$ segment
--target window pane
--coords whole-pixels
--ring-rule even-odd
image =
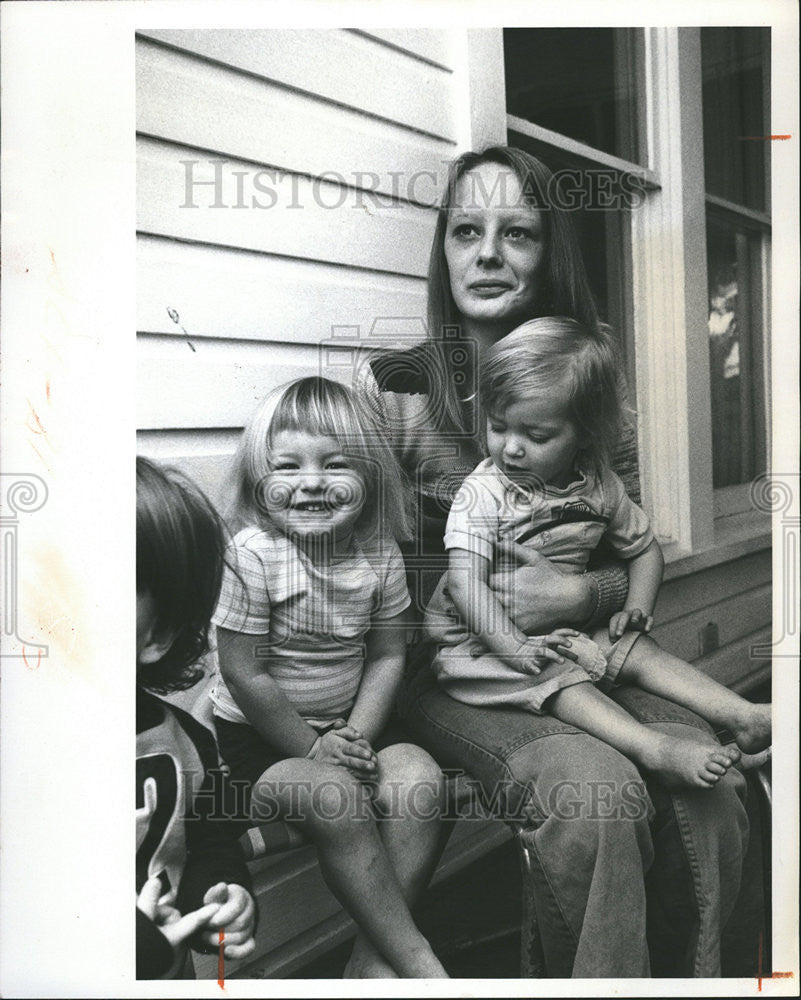
[[[769,117],[766,111],[765,96],[769,90],[769,59],[770,29],[709,27],[701,29],[703,87],[705,183],[707,192],[757,210],[767,210],[766,182],[771,142],[760,138],[769,134]]]
[[[712,421],[713,487],[718,488],[748,482],[765,469],[764,427],[763,356],[761,322],[761,259],[760,236],[709,212],[707,222],[707,258],[709,289],[709,318],[708,322]]]
[[[635,97],[643,89],[638,87],[634,53],[635,29],[579,28],[510,28],[503,31],[508,113],[632,162],[640,162]]]
[[[559,179],[559,189],[562,193],[562,205],[576,204],[570,214],[580,245],[590,287],[602,320],[610,325],[624,357],[629,388],[629,403],[635,404],[635,369],[631,261],[631,210],[638,202],[615,171],[579,166],[559,150],[518,133],[509,132],[509,144],[530,152],[548,166]],[[577,198],[578,192],[588,195],[586,199]]]

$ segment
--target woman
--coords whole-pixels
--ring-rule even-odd
[[[445,766],[463,767],[475,777],[505,818],[525,823],[523,837],[532,859],[531,900],[539,920],[548,977],[719,976],[719,934],[734,906],[748,834],[742,775],[732,768],[713,790],[674,793],[641,775],[627,758],[586,734],[546,716],[538,717],[518,710],[467,706],[441,693],[425,664],[410,681],[403,698],[402,713],[415,736]],[[570,315],[592,330],[599,324],[569,216],[549,199],[554,178],[540,162],[518,149],[496,147],[460,156],[452,166],[436,226],[429,272],[429,342],[412,350],[377,357],[363,380],[364,399],[385,420],[418,499],[418,534],[407,558],[420,613],[441,572],[444,523],[455,489],[482,457],[474,405],[475,373],[483,350],[526,319],[549,314]],[[558,624],[586,628],[605,622],[621,607],[626,591],[625,571],[618,565],[581,576],[562,575],[543,560],[517,549],[518,569],[492,580],[516,622],[524,632],[544,632]],[[697,715],[641,691],[619,689],[616,700],[645,724],[699,738],[710,730]],[[614,465],[635,500],[638,493],[633,435],[623,443]],[[574,609],[569,622],[564,621],[564,608]]]

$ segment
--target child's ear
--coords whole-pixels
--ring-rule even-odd
[[[140,664],[151,664],[159,662],[167,653],[172,646],[176,638],[176,634],[170,630],[161,630],[157,632],[154,627],[146,637],[138,652],[138,660]]]

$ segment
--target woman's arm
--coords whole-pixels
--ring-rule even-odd
[[[389,719],[397,692],[403,677],[406,649],[406,628],[409,617],[407,610],[392,618],[376,624],[367,633],[364,671],[355,702],[349,718],[349,724],[371,742],[380,734]]]
[[[303,720],[268,672],[266,658],[257,656],[256,647],[260,637],[252,634],[241,633],[218,627],[217,637],[220,671],[232,697],[250,724],[266,742],[293,758],[306,756],[317,739],[317,731]]]
[[[522,673],[536,673],[550,661],[563,663],[565,658],[549,646],[570,645],[567,634],[576,635],[572,630],[565,630],[565,634],[557,634],[528,637],[512,622],[503,605],[489,585],[490,564],[488,558],[462,549],[454,548],[449,550],[448,591],[454,604],[472,633],[483,641],[488,649],[504,660],[508,665]]]

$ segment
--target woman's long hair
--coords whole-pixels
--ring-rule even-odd
[[[432,391],[444,404],[445,420],[453,430],[459,431],[465,428],[465,417],[457,386],[451,375],[443,345],[446,331],[451,334],[461,326],[461,316],[453,298],[444,247],[449,211],[454,203],[457,185],[464,174],[485,163],[495,163],[514,172],[529,204],[542,210],[546,259],[539,296],[533,315],[520,318],[519,322],[545,315],[560,315],[572,317],[593,333],[599,329],[599,319],[596,305],[589,287],[582,255],[569,213],[552,198],[556,182],[553,174],[542,162],[523,150],[506,146],[491,146],[480,152],[465,152],[450,165],[446,189],[438,212],[428,271],[428,338],[437,355],[429,373]]]

